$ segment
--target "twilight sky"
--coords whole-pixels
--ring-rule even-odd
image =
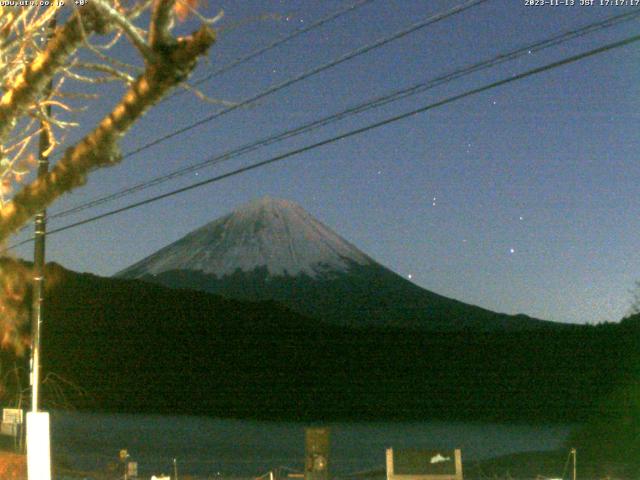
[[[617,321],[628,312],[634,282],[640,279],[640,204],[640,135],[640,42],[460,100],[278,163],[49,237],[46,257],[74,270],[111,275],[255,197],[267,195],[293,200],[378,261],[426,289],[492,310],[566,322]],[[120,166],[94,173],[86,187],[64,198],[49,211],[54,214],[97,197],[302,124],[391,91],[414,84],[640,6],[592,5],[526,6],[526,0],[492,0],[346,62],[126,159]],[[200,85],[205,94],[234,103],[458,4],[463,0],[376,0]],[[639,33],[640,23],[637,19],[439,86],[432,90],[347,119],[90,210],[49,222],[54,228],[226,172],[522,72]],[[205,13],[225,12],[219,39],[194,79],[350,4],[356,0],[243,1],[209,0]],[[122,144],[126,152],[223,108],[185,93],[162,103],[146,116]],[[115,102],[119,89],[107,88],[86,118],[94,120]],[[19,256],[31,256],[32,245],[19,248]],[[14,239],[29,237],[31,229]]]

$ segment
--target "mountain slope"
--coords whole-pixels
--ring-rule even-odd
[[[306,275],[313,278],[329,273],[347,271],[352,264],[363,265],[375,263],[371,259],[322,224],[293,202],[266,197],[250,203],[234,212],[204,226],[118,274],[119,276],[132,278],[175,270],[188,270],[221,277],[240,271],[248,273],[264,266],[270,276],[289,276]]]
[[[106,278],[72,272],[51,264],[46,272],[48,280],[42,347],[43,379],[52,371],[87,390],[88,397],[74,399],[76,407],[122,411],[202,414],[229,417],[251,417],[291,419],[410,418],[571,421],[594,414],[598,399],[634,377],[639,356],[638,325],[626,324],[514,332],[409,332],[398,329],[352,328],[317,324],[272,302],[250,303],[224,299],[204,292],[171,289],[141,281]],[[42,385],[45,398],[50,384]]]
[[[556,324],[519,315],[515,316],[497,313],[442,296],[419,287],[379,264],[292,202],[267,197],[250,203],[227,215],[206,225],[117,274],[120,278],[137,278],[175,288],[188,288],[246,300],[275,300],[306,316],[335,325],[353,326],[398,327],[432,331],[471,329],[479,331],[534,329]]]

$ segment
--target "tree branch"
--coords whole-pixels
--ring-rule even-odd
[[[151,63],[155,61],[155,53],[149,46],[134,24],[124,15],[115,9],[104,0],[92,0],[94,7],[109,21],[121,28],[122,30],[132,43],[138,50],[146,61]]]
[[[176,0],[154,0],[151,25],[149,32],[149,43],[154,50],[158,50],[165,46],[170,44],[174,40],[170,33],[171,21],[172,21],[171,12]]]
[[[26,66],[0,100],[0,145],[6,141],[8,134],[12,131],[21,115],[25,113],[37,97],[42,93],[53,76],[77,49],[83,40],[84,31],[90,32],[106,27],[97,22],[97,17],[89,20],[89,16],[94,17],[89,9],[85,9],[82,16],[78,13],[74,14],[71,19],[62,26],[58,27],[44,50],[37,55],[35,59]]]
[[[156,103],[172,88],[184,81],[195,67],[197,58],[205,53],[215,41],[214,31],[203,25],[195,34],[189,37],[177,39],[172,47],[158,50],[159,56],[155,63],[148,65],[144,73],[140,75],[111,113],[102,120],[98,126],[76,145],[68,149],[62,158],[49,173],[35,180],[15,195],[10,203],[0,209],[0,243],[29,220],[34,214],[48,206],[61,195],[85,183],[87,174],[94,169],[119,163],[121,156],[118,149],[118,141],[145,112]]]

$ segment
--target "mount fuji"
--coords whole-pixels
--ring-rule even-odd
[[[453,331],[466,330],[483,331],[536,329],[563,325],[524,316],[501,314],[445,297],[419,287],[378,263],[316,219],[298,205],[289,201],[266,197],[254,201],[196,230],[117,274],[121,278],[136,278],[174,288],[183,288],[203,291],[241,300],[274,300],[307,317],[333,325],[356,327],[397,327],[425,331]]]

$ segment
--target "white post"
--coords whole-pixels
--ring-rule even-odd
[[[461,450],[460,449],[456,449],[454,450],[456,478],[458,480],[462,480],[463,478],[462,465]]]
[[[27,412],[27,430],[26,434],[27,448],[27,458],[28,480],[51,480],[51,472],[49,422],[49,414],[46,412]]]

